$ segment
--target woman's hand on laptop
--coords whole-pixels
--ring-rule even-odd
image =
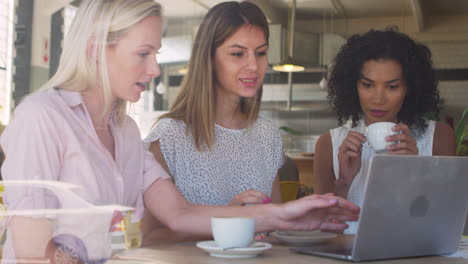
[[[310,195],[297,200],[285,203],[280,205],[280,223],[276,226],[279,226],[281,230],[315,230],[320,229],[335,230],[339,231],[345,229],[349,226],[344,223],[346,221],[357,221],[360,210],[358,206],[340,197],[339,197],[328,194],[326,195]]]
[[[399,134],[388,136],[386,138],[387,142],[397,142],[394,144],[390,145],[386,148],[390,154],[403,155],[418,155],[418,148],[415,140],[410,134],[410,128],[405,124],[401,123],[396,125],[391,129],[394,131],[401,131],[401,133]]]

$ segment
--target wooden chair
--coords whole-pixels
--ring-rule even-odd
[[[285,155],[285,162],[282,168],[279,169],[279,176],[281,192],[282,201],[285,202],[297,199],[299,193],[300,187],[298,169],[294,161]]]
[[[298,181],[280,181],[281,195],[282,201],[285,202],[297,199],[298,193],[299,193],[300,185]]]

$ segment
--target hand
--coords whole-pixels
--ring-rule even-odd
[[[391,129],[394,131],[401,131],[402,133],[394,135],[389,136],[385,137],[388,142],[398,142],[388,146],[386,148],[390,154],[401,155],[418,155],[418,148],[415,139],[411,137],[409,127],[405,124],[401,123],[401,124],[396,125]]]
[[[366,137],[362,134],[351,130],[343,141],[338,151],[339,171],[339,179],[350,185],[359,171],[361,166],[361,162],[362,144],[366,141]]]
[[[260,204],[269,203],[273,200],[267,195],[261,192],[251,189],[248,190],[240,193],[233,197],[229,205],[235,205],[256,204]]]
[[[278,225],[280,230],[314,230],[321,229],[341,231],[349,226],[342,222],[347,221],[357,221],[360,208],[358,206],[340,197],[334,196],[330,193],[325,195],[310,195],[297,200],[285,203],[280,205],[280,222]]]

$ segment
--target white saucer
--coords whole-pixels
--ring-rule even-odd
[[[276,231],[269,234],[276,238],[281,242],[291,245],[303,245],[319,243],[329,239],[337,236],[336,234],[332,233],[316,231]]]
[[[211,256],[225,258],[248,258],[255,257],[265,251],[270,249],[272,246],[271,244],[263,242],[257,242],[253,243],[250,247],[240,248],[235,248],[231,249],[223,250],[216,245],[215,241],[201,241],[196,244],[196,246],[202,249],[207,252],[209,252]]]

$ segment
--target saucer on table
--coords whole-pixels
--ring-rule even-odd
[[[306,245],[311,244],[320,243],[337,236],[335,233],[324,232],[316,231],[273,231],[270,235],[274,237],[283,243],[290,245]]]
[[[201,241],[196,244],[197,247],[211,254],[211,256],[225,258],[246,258],[255,257],[265,251],[271,249],[272,245],[268,243],[262,242],[254,242],[251,246],[243,248],[235,248],[223,250],[218,246],[215,241]]]

